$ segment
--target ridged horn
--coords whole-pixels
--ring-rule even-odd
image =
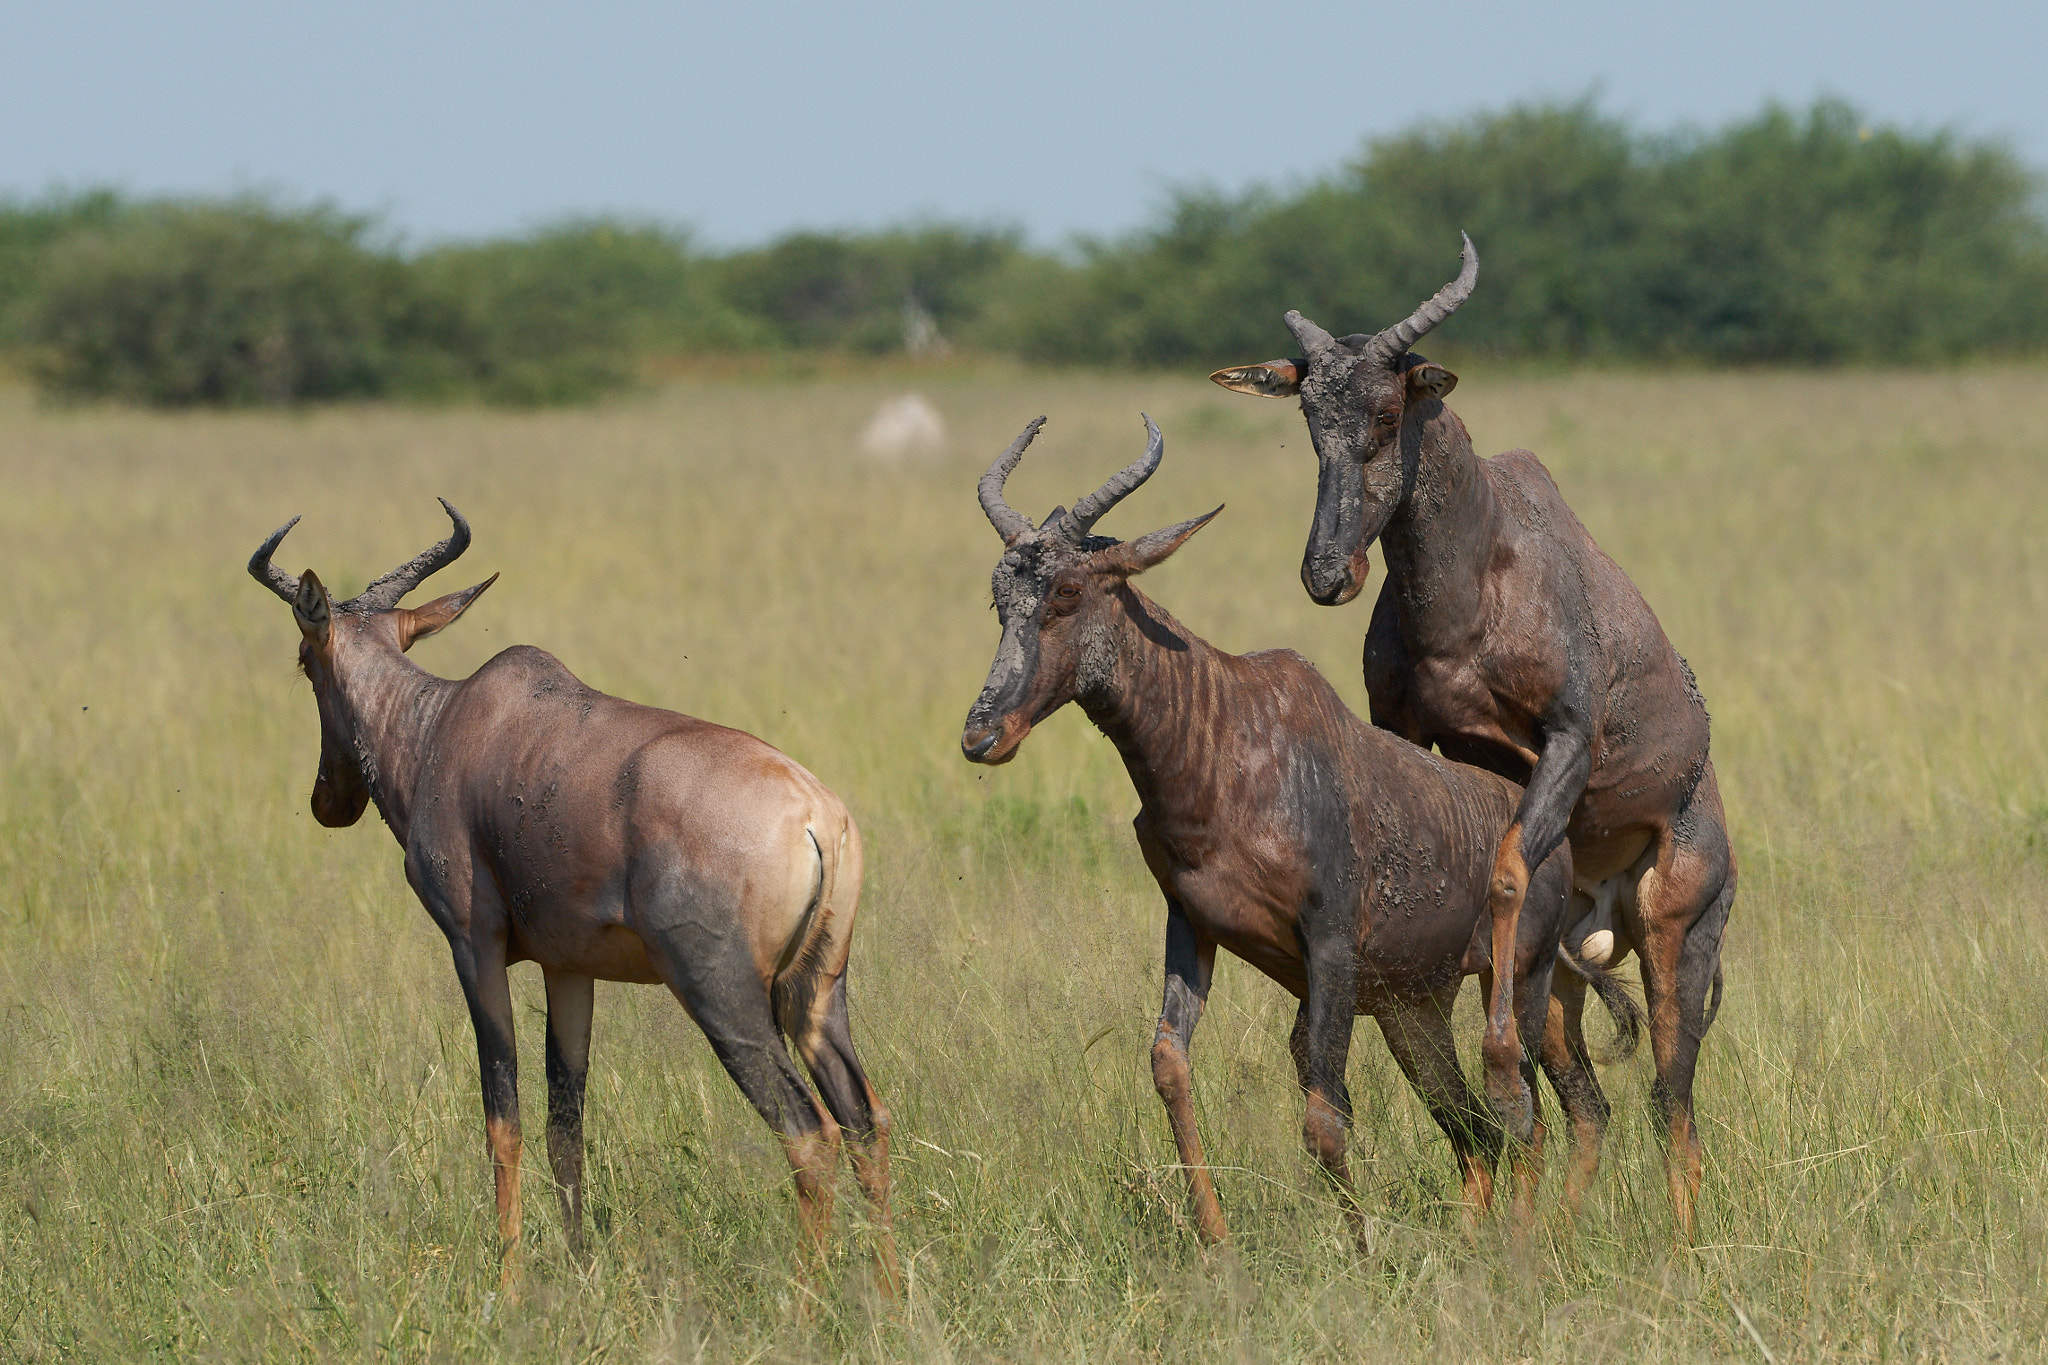
[[[1121,500],[1147,480],[1157,470],[1163,455],[1163,435],[1149,416],[1141,414],[1148,436],[1147,450],[1138,459],[1114,475],[1093,493],[1075,503],[1065,522],[1066,531],[1077,542],[1086,538],[1095,523]]]
[[[301,518],[294,516],[265,540],[248,561],[248,573],[287,603],[295,602],[299,584],[298,578],[276,567],[271,561],[276,548]]]
[[[1035,529],[1029,519],[1009,506],[1002,494],[1006,481],[1047,419],[1042,415],[1030,422],[1006,451],[991,465],[978,482],[978,499],[988,519],[1007,545]]]
[[[438,544],[371,583],[344,606],[388,611],[426,578],[455,560],[469,547],[472,532],[465,518],[442,497],[439,501],[454,525],[451,534]]]
[[[1421,338],[1447,318],[1470,296],[1476,282],[1478,263],[1476,251],[1468,235],[1462,233],[1461,269],[1457,277],[1425,302],[1407,318],[1377,334],[1372,340],[1387,356],[1395,356],[1407,351]]]
[[[1283,321],[1297,341],[1304,349],[1304,355],[1311,354],[1332,344],[1333,339],[1330,333],[1306,318],[1297,310],[1290,310],[1283,316]]]

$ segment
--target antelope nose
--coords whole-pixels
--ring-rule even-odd
[[[1305,559],[1301,568],[1301,580],[1309,596],[1320,605],[1333,605],[1342,589],[1341,566],[1334,566],[1325,561]]]
[[[1305,556],[1301,568],[1301,580],[1310,597],[1319,605],[1332,606],[1347,603],[1357,594],[1363,582],[1350,561],[1339,558],[1320,558]]]
[[[963,733],[961,744],[964,755],[971,760],[978,760],[984,757],[995,747],[1001,736],[1001,728],[997,727],[983,731],[978,735],[972,730]]]

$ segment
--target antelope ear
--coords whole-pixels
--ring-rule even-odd
[[[1283,359],[1258,364],[1222,369],[1211,374],[1210,379],[1224,388],[1251,395],[1279,398],[1297,394],[1307,361],[1299,359]]]
[[[499,576],[496,572],[488,579],[467,589],[442,597],[417,608],[403,609],[400,620],[400,641],[402,650],[408,650],[414,642],[439,631],[459,618],[467,609]]]
[[[1122,577],[1128,578],[1153,567],[1167,559],[1184,543],[1222,511],[1224,507],[1220,506],[1208,514],[1146,534],[1132,541],[1120,543],[1101,552],[1103,568]]]
[[[1459,378],[1447,369],[1433,362],[1422,360],[1408,368],[1405,376],[1407,385],[1411,393],[1422,393],[1440,400],[1447,396],[1456,386]]]
[[[314,572],[308,568],[300,577],[297,591],[293,601],[293,614],[304,636],[318,646],[325,648],[330,641],[332,610],[329,594]]]

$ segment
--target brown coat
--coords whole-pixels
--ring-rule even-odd
[[[843,804],[803,767],[752,735],[608,696],[585,686],[547,652],[523,645],[504,650],[464,680],[438,678],[410,662],[406,650],[456,619],[494,579],[412,610],[397,601],[468,545],[468,524],[450,507],[450,539],[339,605],[310,570],[296,580],[270,564],[289,522],[251,557],[250,573],[291,604],[301,630],[300,659],[317,699],[323,742],[312,807],[323,825],[352,825],[372,799],[403,849],[407,881],[448,942],[474,1027],[508,1277],[520,1231],[520,1132],[509,964],[536,961],[547,986],[548,1146],[571,1244],[581,1245],[582,1112],[595,980],[666,983],[703,1030],[728,1073],[786,1145],[813,1248],[830,1225],[833,1175],[842,1133],[853,1142],[855,1167],[878,1212],[883,1279],[894,1285],[894,1250],[888,1231],[888,1116],[862,1070],[850,1033],[844,984],[862,870],[860,836]],[[825,1102],[821,1108],[793,1064],[783,1037],[793,1040]]]
[[[1235,656],[1210,647],[1140,592],[1130,578],[1168,556],[1211,518],[1206,516],[1124,543],[1089,535],[1092,521],[1157,467],[1164,445],[1151,425],[1149,452],[1101,493],[1034,528],[1000,500],[1001,483],[1038,427],[1035,422],[983,481],[983,503],[1006,543],[992,583],[1004,634],[988,682],[966,721],[962,749],[975,762],[1008,762],[1036,722],[1071,700],[1116,744],[1140,799],[1136,838],[1167,903],[1166,987],[1152,1060],[1205,1236],[1227,1236],[1194,1122],[1188,1052],[1220,946],[1255,966],[1301,1000],[1291,1045],[1309,1101],[1305,1140],[1349,1197],[1345,1141],[1351,1110],[1344,1074],[1354,1015],[1375,1015],[1396,1058],[1455,1147],[1472,1208],[1488,1204],[1502,1127],[1470,1093],[1457,1063],[1447,1015],[1463,976],[1492,968],[1495,948],[1482,911],[1494,848],[1522,793],[1512,781],[1429,753],[1356,717],[1308,662],[1287,650]],[[1562,848],[1537,869],[1513,949],[1518,1012],[1531,1032],[1542,1033],[1571,878],[1570,851]],[[1544,1058],[1560,1091],[1598,1090],[1583,1057]],[[1536,1170],[1529,1163],[1521,1191],[1525,1213]],[[1527,1088],[1534,1070],[1518,1058],[1518,1077]]]

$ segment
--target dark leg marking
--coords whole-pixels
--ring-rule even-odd
[[[573,1253],[583,1252],[583,1113],[593,1009],[594,981],[588,976],[544,971],[548,1011],[545,1061],[548,1087],[547,1146],[564,1222],[565,1235]]]
[[[890,1115],[868,1079],[854,1046],[848,1009],[846,975],[834,980],[824,1010],[815,1012],[817,1023],[797,1041],[798,1049],[824,1102],[845,1138],[857,1179],[870,1203],[876,1230],[876,1257],[883,1290],[892,1296],[901,1289],[890,1204]]]
[[[1391,1054],[1453,1147],[1461,1172],[1468,1229],[1475,1225],[1477,1216],[1492,1205],[1494,1169],[1503,1145],[1503,1134],[1489,1108],[1473,1093],[1458,1062],[1449,1015],[1456,993],[1454,988],[1418,1002],[1396,1004],[1376,1015]]]
[[[1161,1013],[1151,1053],[1154,1084],[1167,1112],[1182,1167],[1186,1173],[1198,1236],[1210,1243],[1226,1242],[1229,1235],[1206,1161],[1193,1110],[1190,1053],[1192,1036],[1204,1008],[1212,977],[1216,945],[1199,940],[1178,903],[1169,900],[1165,952],[1165,978]]]
[[[486,1135],[494,1171],[497,1219],[503,1251],[501,1282],[508,1284],[514,1275],[522,1225],[520,1182],[521,1137],[517,1087],[517,1063],[511,1002],[502,945],[488,945],[483,953],[467,939],[451,940],[454,965],[468,1005],[476,1038]]]

